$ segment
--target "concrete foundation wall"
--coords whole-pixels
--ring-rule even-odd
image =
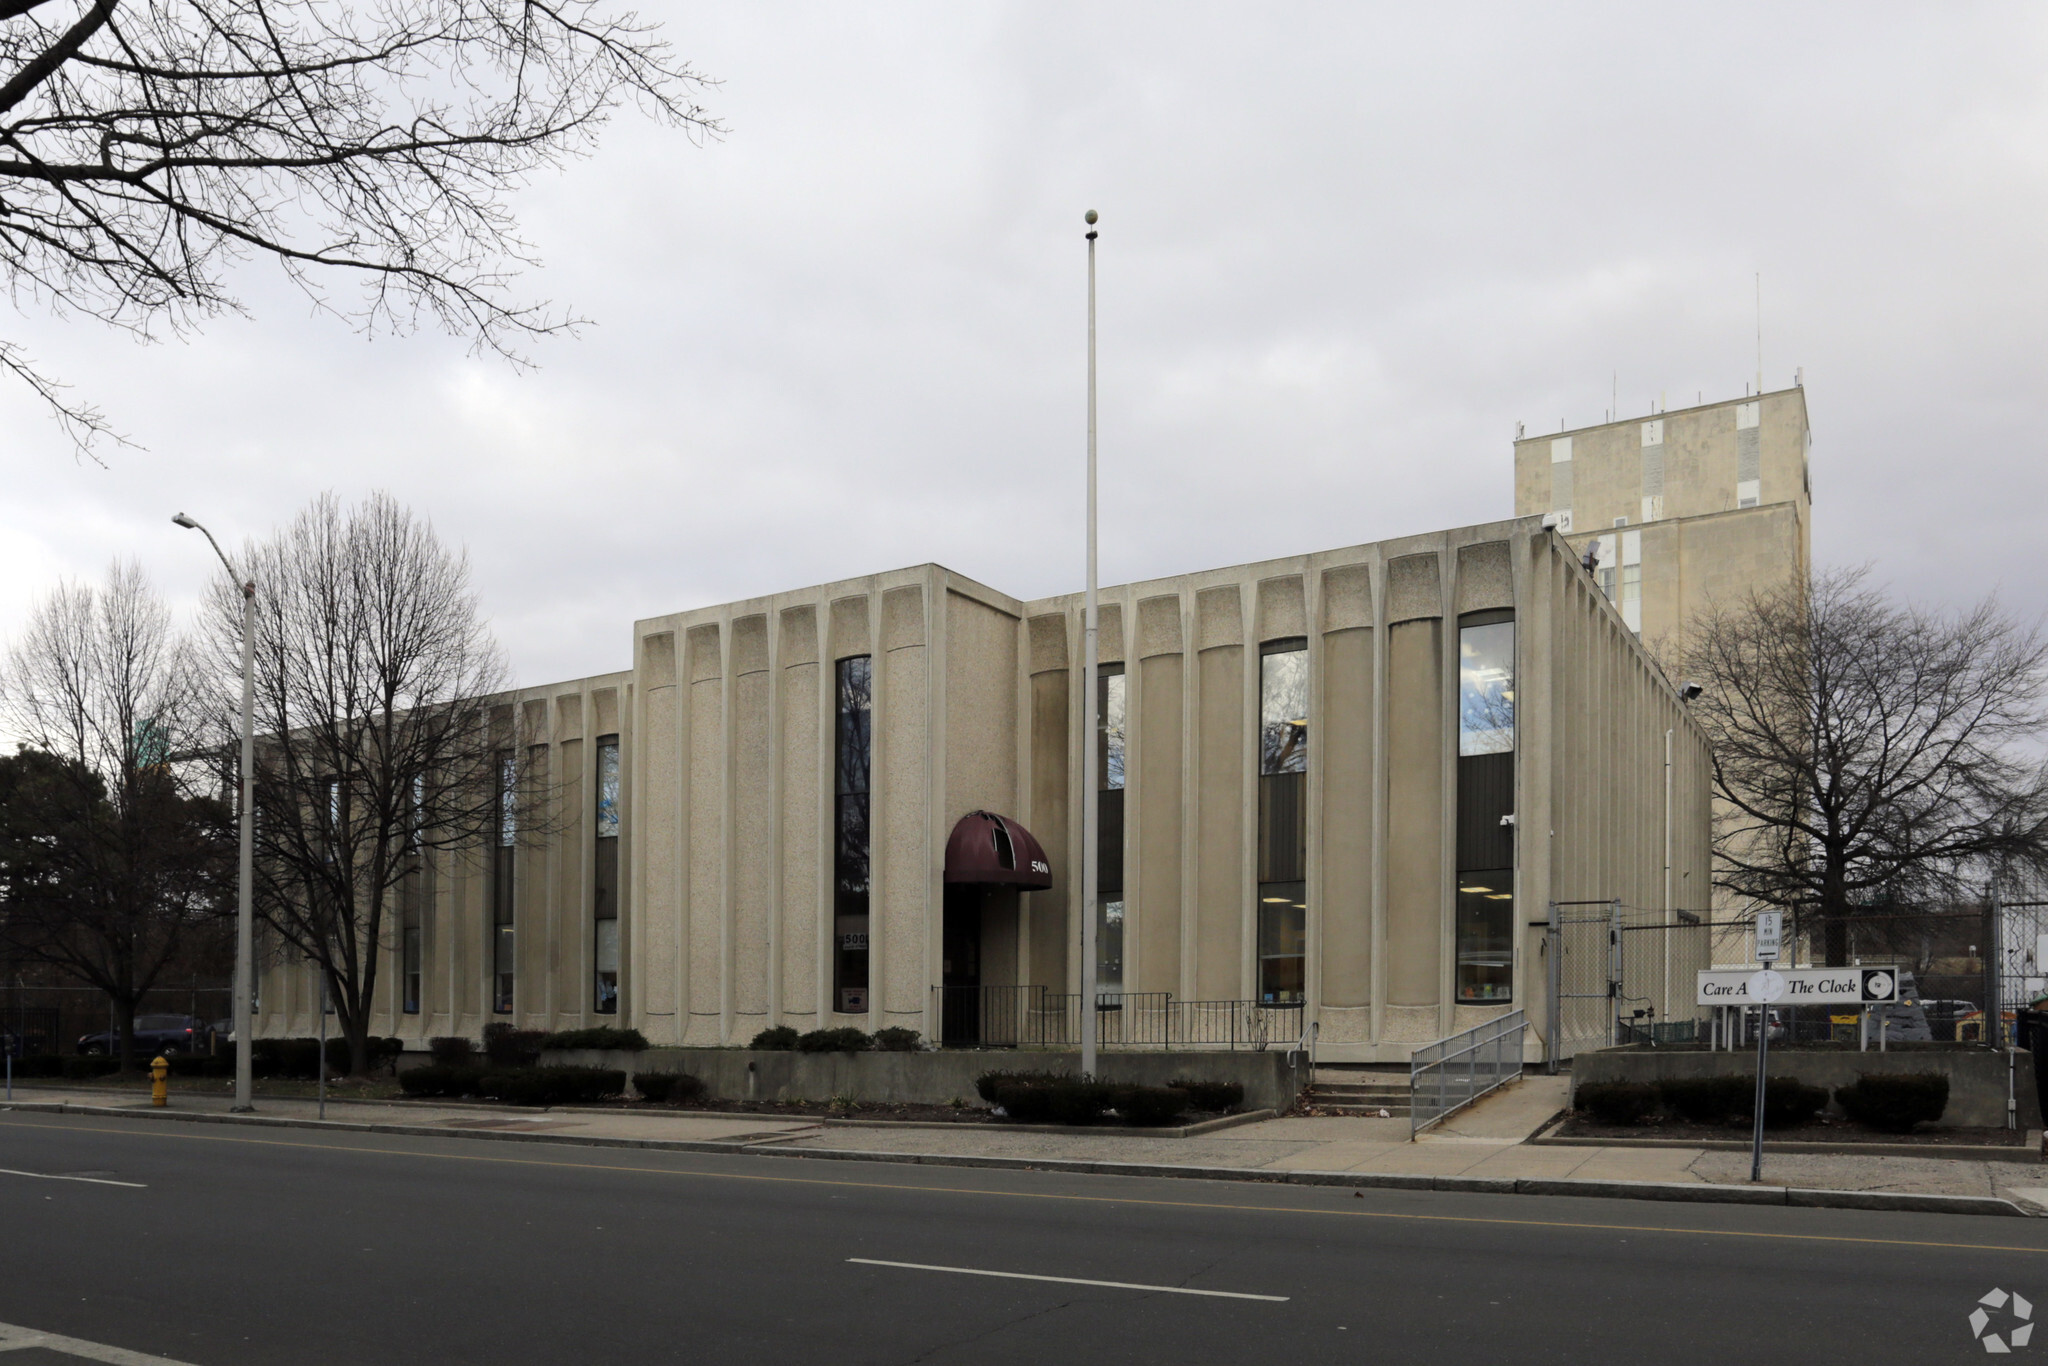
[[[642,1052],[575,1050],[546,1053],[543,1064],[616,1068],[636,1072],[687,1072],[705,1081],[708,1096],[724,1100],[826,1101],[847,1095],[866,1102],[944,1105],[958,1099],[980,1107],[973,1079],[991,1069],[1079,1073],[1078,1053],[896,1052],[806,1054],[789,1051],[655,1048]],[[1251,1053],[1151,1053],[1105,1054],[1099,1058],[1099,1076],[1106,1081],[1159,1086],[1182,1076],[1243,1084],[1245,1109],[1286,1109],[1309,1080],[1305,1060],[1281,1051]]]
[[[1940,1073],[1950,1080],[1950,1099],[1941,1124],[1958,1127],[2001,1127],[2005,1126],[2009,1071],[2019,1128],[2037,1128],[2042,1123],[2032,1058],[2028,1051],[1904,1045],[1882,1053],[1839,1050],[1772,1050],[1768,1064],[1769,1077],[1789,1077],[1830,1090],[1855,1083],[1860,1074]],[[1600,1082],[1653,1082],[1730,1075],[1755,1078],[1755,1052],[1715,1052],[1629,1047],[1578,1055],[1572,1063],[1572,1087]],[[1831,1097],[1827,1112],[1838,1115],[1842,1113]]]

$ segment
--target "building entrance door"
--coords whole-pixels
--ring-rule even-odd
[[[984,894],[978,887],[948,886],[945,890],[943,915],[941,1017],[942,1042],[951,1045],[980,1043],[982,926]]]

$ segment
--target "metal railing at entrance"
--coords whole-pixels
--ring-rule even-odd
[[[1300,1002],[1264,1002],[1252,1000],[1180,1001],[1167,992],[1102,992],[1095,998],[1098,1046],[1112,1051],[1179,1048],[1258,1051],[1295,1042],[1303,1034],[1305,1006]],[[933,988],[938,1024],[936,1043],[945,1048],[1075,1048],[1081,1043],[1081,996],[1077,993],[1055,993],[1042,986],[938,986]]]
[[[1521,1078],[1527,1020],[1523,1010],[1516,1010],[1415,1050],[1411,1056],[1411,1137],[1508,1082]]]

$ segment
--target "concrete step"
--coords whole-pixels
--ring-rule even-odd
[[[1381,1084],[1341,1083],[1319,1083],[1314,1084],[1310,1089],[1313,1094],[1332,1099],[1358,1100],[1375,1099],[1394,1099],[1405,1103],[1411,1094],[1408,1085],[1397,1086]]]
[[[1382,1063],[1322,1063],[1315,1068],[1313,1080],[1318,1083],[1397,1083],[1407,1085],[1411,1070],[1407,1064]]]

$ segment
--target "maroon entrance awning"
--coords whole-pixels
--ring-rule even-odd
[[[1047,889],[1053,885],[1050,865],[1039,843],[1020,823],[992,812],[974,810],[958,821],[947,844],[944,878],[946,884],[1013,886],[1023,891]]]

